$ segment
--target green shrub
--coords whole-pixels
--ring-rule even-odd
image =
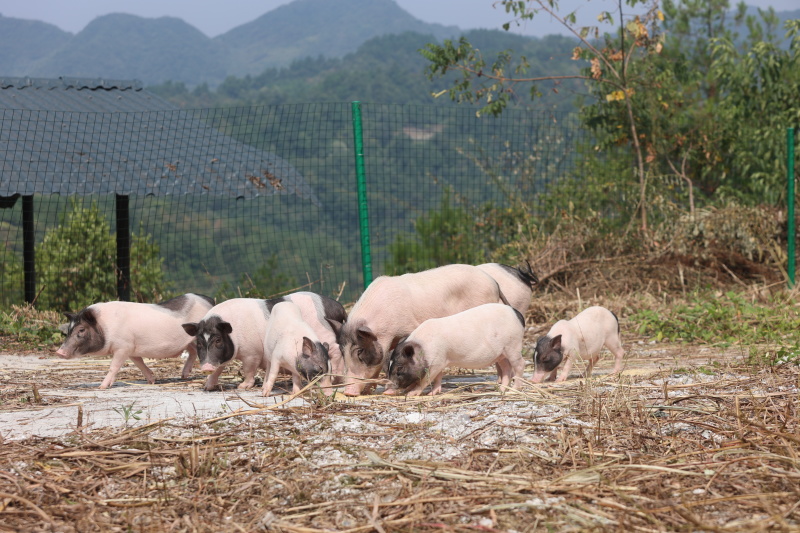
[[[116,236],[111,231],[110,225],[94,202],[87,208],[74,200],[70,210],[58,226],[47,231],[42,242],[36,245],[37,283],[40,293],[37,299],[37,306],[44,309],[76,310],[97,302],[117,299],[115,266]],[[131,241],[131,278],[132,292],[138,301],[152,301],[164,298],[165,284],[159,248],[149,235],[133,233]]]

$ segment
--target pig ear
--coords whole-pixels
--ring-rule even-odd
[[[405,357],[410,358],[414,356],[415,350],[413,345],[411,344],[406,344],[402,349],[402,353]]]
[[[392,341],[389,348],[389,352],[392,352],[400,343],[405,342],[405,340],[409,337],[407,336],[396,336]]]
[[[70,322],[72,322],[77,316],[77,314],[69,312],[63,312],[64,316],[67,317]]]
[[[556,350],[560,350],[562,346],[562,335],[558,334],[560,335],[555,336],[551,341],[551,345],[552,349]]]
[[[219,322],[218,327],[219,331],[226,334],[230,334],[232,331],[232,325],[228,322]]]
[[[359,341],[363,340],[367,340],[373,342],[377,342],[377,337],[367,326],[363,326],[357,329],[357,334]]]
[[[336,336],[338,337],[340,331],[343,325],[343,323],[329,318],[326,318],[327,321],[332,328]]]
[[[67,324],[60,324],[58,328],[61,333],[65,335],[68,335],[69,331],[69,323],[65,323]]]
[[[182,324],[182,327],[187,334],[191,336],[196,336],[198,332],[198,323],[184,323],[186,324]]]
[[[312,340],[307,337],[303,336],[303,351],[306,353],[313,353],[315,348],[315,344]]]
[[[95,314],[92,309],[87,308],[82,314],[82,319],[90,326],[97,326],[97,319]]]

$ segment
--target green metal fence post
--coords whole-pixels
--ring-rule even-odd
[[[794,214],[795,194],[794,155],[794,128],[790,126],[787,130],[787,184],[788,190],[787,194],[788,206],[787,213],[788,235],[788,245],[787,249],[788,261],[787,269],[789,280],[789,287],[792,288],[795,284],[795,218]]]
[[[352,115],[354,135],[355,161],[357,184],[358,203],[361,246],[362,265],[364,282],[364,288],[368,287],[373,278],[371,256],[369,228],[368,209],[364,163],[361,111],[361,105],[359,101],[352,101]]]

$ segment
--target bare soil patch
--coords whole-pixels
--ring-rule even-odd
[[[682,345],[649,344],[628,338],[625,374],[607,377],[612,358],[604,357],[594,379],[574,377],[566,382],[500,393],[490,372],[453,373],[442,396],[415,398],[372,396],[332,401],[311,389],[288,403],[289,397],[260,398],[257,391],[201,392],[202,375],[187,383],[178,379],[181,361],[154,361],[157,385],[146,385],[133,365],[120,372],[119,385],[105,392],[95,389],[107,370],[108,360],[67,362],[40,356],[18,357],[19,367],[3,359],[0,412],[0,531],[369,531],[708,530],[788,530],[800,528],[800,443],[797,420],[799,370],[794,366],[756,368],[746,365],[741,351]],[[224,382],[231,387],[240,380],[230,374]],[[129,404],[139,419],[123,416]],[[41,404],[33,400],[36,383]]]

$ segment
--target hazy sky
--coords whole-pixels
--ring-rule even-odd
[[[9,17],[39,20],[53,24],[66,31],[77,33],[98,16],[110,13],[127,13],[151,18],[170,16],[181,18],[207,35],[213,37],[251,20],[291,0],[236,0],[214,1],[192,0],[0,0],[0,14]],[[510,19],[499,6],[494,7],[496,0],[395,0],[402,8],[423,21],[458,26],[463,29],[482,28],[498,29]],[[562,0],[562,5],[580,6],[580,12],[585,14],[585,24],[592,24],[599,11],[612,9],[618,2],[610,0]],[[537,21],[515,31],[531,35],[561,32],[560,27],[545,17],[540,17]],[[748,0],[747,4],[762,7],[773,6],[777,11],[799,9],[799,0]]]

